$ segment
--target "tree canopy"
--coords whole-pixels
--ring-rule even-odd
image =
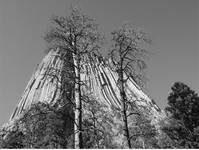
[[[198,142],[199,140],[198,132],[199,124],[199,98],[195,91],[191,90],[190,87],[185,84],[181,82],[176,82],[171,88],[172,91],[168,97],[168,105],[165,109],[168,114],[168,119],[162,128],[167,134],[174,142],[175,146],[178,148],[198,148],[199,146]]]

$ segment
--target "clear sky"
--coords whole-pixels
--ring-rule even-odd
[[[37,64],[40,63],[44,56],[45,42],[42,37],[50,24],[50,18],[53,14],[60,15],[68,14],[70,6],[74,2],[79,4],[83,11],[91,16],[95,17],[99,24],[100,30],[108,36],[111,31],[118,28],[124,21],[130,21],[136,26],[143,28],[150,34],[153,44],[150,49],[154,53],[148,63],[147,77],[149,78],[147,85],[149,95],[154,99],[161,108],[165,108],[168,94],[169,94],[171,85],[176,81],[181,81],[187,84],[194,90],[199,93],[199,82],[198,78],[199,72],[199,36],[199,4],[197,0],[74,0],[76,1],[68,0],[0,0],[0,124],[7,121],[19,100]]]

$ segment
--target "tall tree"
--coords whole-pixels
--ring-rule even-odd
[[[168,115],[169,120],[166,122],[168,122],[163,128],[164,131],[168,134],[170,138],[174,140],[177,148],[198,148],[198,144],[196,144],[198,140],[198,135],[199,119],[198,121],[199,115],[199,98],[197,94],[192,90],[188,86],[181,82],[177,82],[171,87],[172,91],[168,98],[168,105],[165,109]]]
[[[147,38],[145,33],[141,31],[139,31],[133,28],[128,24],[124,24],[121,28],[112,32],[112,43],[113,43],[109,54],[109,58],[111,59],[116,72],[117,72],[119,78],[118,79],[118,86],[120,91],[121,101],[122,106],[121,107],[121,112],[123,117],[124,127],[124,134],[127,139],[129,149],[130,148],[132,148],[130,140],[129,130],[128,123],[128,118],[129,114],[127,114],[127,107],[128,109],[127,102],[128,104],[127,98],[125,92],[125,84],[130,77],[131,77],[137,81],[141,81],[139,80],[142,79],[143,75],[143,69],[145,69],[147,65],[146,66],[145,59],[147,55],[148,57],[148,53],[147,51],[142,44],[150,41]]]
[[[95,24],[95,20],[84,14],[79,8],[75,8],[73,7],[69,16],[63,17],[59,17],[57,16],[53,17],[52,22],[56,25],[46,34],[45,39],[49,44],[49,48],[60,48],[60,50],[66,51],[70,53],[73,58],[73,62],[71,65],[73,66],[75,74],[75,77],[71,78],[73,81],[75,85],[74,100],[75,98],[75,121],[74,125],[75,133],[75,148],[83,148],[82,135],[82,99],[81,86],[83,86],[83,83],[80,78],[81,66],[84,60],[85,56],[91,54],[89,53],[97,52],[99,48],[99,44],[101,40],[101,37],[98,31],[98,27],[96,23]]]

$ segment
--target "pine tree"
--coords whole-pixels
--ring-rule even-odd
[[[199,98],[197,94],[186,85],[185,84],[180,82],[176,82],[172,87],[172,91],[169,96],[168,99],[168,105],[169,105],[165,110],[169,113],[171,117],[182,122],[186,128],[192,132],[193,132],[194,128],[196,128],[199,124],[199,119],[198,121],[199,113]]]
[[[199,119],[198,121],[199,115],[199,98],[197,94],[186,85],[181,82],[177,82],[171,87],[172,91],[168,98],[168,105],[165,109],[168,114],[169,120],[166,122],[168,122],[163,129],[170,137],[171,139],[175,140],[176,146],[176,147],[181,148],[198,148],[197,144],[195,144],[198,139],[197,134],[198,129],[199,125]]]
[[[69,64],[73,67],[75,74],[75,76],[70,78],[74,82],[75,88],[74,96],[75,104],[74,109],[75,107],[75,119],[74,123],[75,135],[75,148],[83,148],[82,133],[82,104],[83,96],[81,92],[81,87],[82,89],[83,83],[80,77],[81,67],[82,63],[87,63],[83,61],[85,56],[95,52],[97,53],[99,48],[99,44],[101,40],[101,37],[98,31],[98,28],[96,22],[95,24],[95,20],[89,17],[82,12],[79,8],[75,8],[73,7],[69,16],[63,17],[59,17],[57,16],[53,17],[52,22],[56,25],[46,34],[45,39],[49,44],[49,48],[53,48],[57,49],[58,48],[63,51],[70,53],[73,59],[73,62]],[[67,62],[67,58],[65,58],[66,60]]]

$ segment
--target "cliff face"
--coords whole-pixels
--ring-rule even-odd
[[[121,100],[117,83],[118,77],[117,73],[113,71],[113,67],[110,67],[112,62],[105,61],[104,58],[93,55],[86,55],[81,62],[81,67],[82,95],[91,97],[89,103],[83,103],[83,119],[92,122],[92,117],[97,118],[96,122],[101,122],[95,124],[96,127],[107,134],[99,141],[98,139],[98,145],[92,146],[88,144],[87,146],[99,148],[99,144],[101,148],[127,148],[125,138],[122,131],[123,125],[122,119],[120,114],[121,110]],[[14,121],[21,117],[25,109],[29,109],[31,105],[41,101],[52,105],[61,106],[67,104],[67,111],[73,114],[74,109],[71,104],[73,103],[74,97],[74,81],[70,78],[74,78],[74,69],[72,55],[58,49],[56,50],[51,50],[37,67],[30,80],[18,104],[10,118],[10,122],[2,128],[11,131],[15,129]],[[128,113],[135,112],[135,110],[139,110],[145,118],[149,119],[158,129],[158,122],[165,117],[164,113],[160,109],[153,100],[149,98],[135,82],[130,77],[125,85],[125,90],[127,98],[130,103],[130,107],[128,107]],[[66,126],[67,130],[73,133],[74,131],[72,122],[68,122]],[[135,116],[130,116],[128,119],[129,126],[133,125],[135,120]],[[95,112],[94,117],[91,111]],[[134,131],[133,127],[130,131]],[[89,134],[96,134],[95,132]],[[84,128],[88,128],[86,125]]]
[[[69,78],[74,75],[72,64],[72,56],[64,53],[60,50],[51,50],[45,57],[37,68],[35,72],[31,78],[21,98],[10,119],[12,120],[21,114],[25,110],[29,108],[32,103],[36,103],[39,101],[54,104],[58,102],[62,102],[66,99],[71,99],[73,95],[74,84],[72,82]],[[93,55],[84,57],[84,62],[82,62],[81,80],[83,81],[84,85],[82,91],[84,95],[91,95],[97,99],[97,101],[110,107],[113,107],[119,110],[121,106],[120,99],[119,90],[117,86],[117,81],[118,77],[116,73],[109,67],[109,62],[102,60],[104,59]],[[136,105],[136,107],[140,109],[143,114],[151,118],[152,122],[156,122],[164,116],[164,115],[160,109],[153,100],[149,98],[135,82],[130,77],[127,81],[125,86],[126,94],[129,101]]]
[[[24,93],[23,93],[19,102],[12,115],[10,119],[11,120],[18,116],[19,115],[25,110],[29,108],[32,103],[35,103],[39,101],[45,101],[50,103],[54,103],[56,101],[60,98],[60,92],[61,82],[60,84],[61,78],[61,71],[63,67],[63,62],[60,57],[60,55],[61,55],[59,51],[50,51],[45,57],[36,69],[31,78],[25,89]],[[57,75],[54,78],[53,75]]]

